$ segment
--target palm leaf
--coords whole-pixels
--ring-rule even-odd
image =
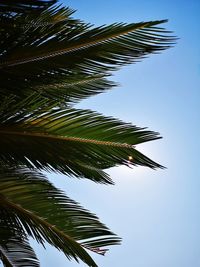
[[[46,241],[63,252],[68,259],[81,260],[89,266],[96,267],[96,264],[87,252],[87,249],[103,255],[106,251],[105,246],[118,244],[119,240],[97,217],[84,209],[77,203],[64,195],[62,191],[57,189],[35,170],[55,171],[79,178],[83,177],[101,183],[113,183],[104,170],[113,166],[124,165],[131,166],[140,165],[152,168],[163,167],[136,150],[135,145],[160,138],[158,133],[126,123],[111,117],[105,117],[89,110],[80,110],[71,108],[71,104],[89,96],[102,92],[115,86],[107,78],[111,72],[123,65],[139,61],[150,54],[159,52],[170,47],[175,39],[169,32],[159,26],[166,20],[132,23],[133,24],[116,23],[108,26],[94,27],[72,17],[73,9],[53,5],[58,1],[50,0],[13,0],[7,1],[0,0],[0,91],[1,95],[0,106],[0,218],[0,257],[5,267],[20,266],[38,266],[38,261],[28,242],[28,236],[32,237],[44,246]]]
[[[138,61],[149,54],[158,52],[169,47],[175,39],[169,36],[167,31],[156,26],[166,21],[154,21],[129,24],[124,24],[120,23],[94,28],[90,25],[71,18],[72,10],[68,8],[55,7],[54,6],[42,12],[39,10],[30,15],[23,13],[14,17],[10,11],[9,22],[5,23],[11,27],[4,26],[4,18],[0,36],[2,40],[0,48],[0,76],[1,90],[5,94],[9,92],[18,95],[23,94],[27,95],[31,90],[35,90],[39,87],[42,92],[49,97],[56,97],[56,92],[52,96],[52,91],[55,87],[59,90],[57,96],[61,92],[61,97],[66,94],[65,100],[67,100],[71,82],[78,75],[84,80],[90,79],[92,75],[101,74],[103,77],[108,71],[116,69],[118,66]],[[90,90],[91,94],[102,92],[109,84],[108,80],[105,85],[99,92],[99,87],[95,88],[93,85],[92,91],[86,87],[78,87],[78,94],[74,93],[76,101],[84,95],[81,91],[85,91],[88,97]],[[58,88],[58,81],[61,81],[62,85]]]
[[[88,264],[90,266],[96,266],[84,250],[86,248],[99,253],[104,253],[104,249],[101,250],[100,246],[102,247],[119,243],[119,239],[111,232],[110,232],[106,226],[99,222],[98,218],[84,209],[74,201],[65,196],[61,191],[52,186],[52,184],[45,179],[43,175],[23,169],[19,170],[12,170],[8,171],[3,168],[0,173],[1,185],[0,183],[1,208],[6,208],[10,213],[10,217],[14,216],[13,214],[19,218],[17,223],[14,219],[13,223],[16,229],[19,229],[18,222],[22,224],[27,233],[39,242],[43,244],[46,241],[57,248],[63,251],[69,259],[78,257]],[[75,241],[81,242],[80,244]]]
[[[67,37],[66,39],[59,42],[55,36],[43,45],[41,45],[35,49],[35,55],[22,57],[20,51],[13,51],[12,58],[8,56],[4,56],[3,61],[0,65],[2,67],[11,67],[45,60],[50,58],[54,58],[54,65],[56,65],[56,57],[76,52],[78,55],[79,51],[86,50],[85,59],[91,61],[93,56],[95,60],[95,50],[91,50],[94,54],[90,53],[90,49],[95,47],[101,45],[101,50],[97,49],[96,55],[101,63],[113,65],[117,64],[121,65],[134,60],[142,57],[150,53],[158,52],[167,48],[171,45],[174,38],[165,36],[165,29],[154,27],[160,24],[166,22],[166,20],[162,20],[160,21],[153,21],[129,24],[125,24],[119,23],[108,26],[104,26],[92,29],[88,29],[76,38],[76,36]],[[51,48],[56,40],[60,49],[54,50]],[[33,52],[33,46],[29,49]],[[59,62],[64,65],[67,64],[62,62]],[[31,53],[27,51],[27,55]],[[81,31],[82,27],[80,27]]]
[[[42,218],[27,210],[15,203],[1,196],[1,207],[8,209],[11,214],[12,219],[12,215],[17,216],[18,220],[22,225],[25,229],[28,234],[33,237],[38,241],[39,241],[43,244],[45,241],[54,246],[58,249],[63,251],[68,259],[75,259],[77,262],[79,258],[85,262],[88,266],[92,266],[96,267],[96,265],[91,258],[88,253],[84,250],[82,246],[73,239],[68,236],[68,235],[63,233],[63,232],[47,222]]]
[[[51,82],[53,83],[37,86],[32,84],[31,89],[40,93],[40,95],[44,97],[49,98],[60,100],[62,101],[61,103],[66,106],[66,102],[67,104],[68,105],[73,104],[82,99],[88,98],[90,96],[98,94],[103,92],[116,86],[116,84],[108,80],[107,80],[105,75],[70,75],[69,78],[63,79],[64,80],[59,80],[59,83]]]
[[[9,267],[21,267],[26,266],[35,267],[39,267],[39,263],[34,251],[31,247],[29,243],[25,232],[23,228],[19,223],[17,216],[15,214],[11,214],[8,209],[7,209],[0,204],[0,238],[1,236],[0,243],[0,257],[4,266]],[[0,173],[0,177],[2,177],[4,171],[6,167],[2,167]],[[2,195],[1,190],[0,191],[0,195]],[[3,182],[1,178],[1,182]],[[4,178],[5,180],[5,175]]]
[[[26,266],[33,267],[39,267],[39,263],[37,258],[33,250],[29,244],[28,241],[20,238],[14,238],[9,238],[8,243],[7,241],[5,245],[0,244],[0,257],[5,267],[28,267]],[[2,238],[2,234],[1,232],[1,236]]]
[[[56,79],[49,84],[37,85],[37,82],[32,82],[32,84],[27,86],[23,83],[18,91],[18,84],[10,86],[9,81],[5,87],[2,85],[0,92],[2,92],[2,98],[7,96],[7,95],[11,94],[15,95],[17,90],[18,97],[22,98],[26,98],[26,97],[36,91],[40,96],[40,98],[45,100],[49,98],[53,101],[57,103],[62,106],[68,106],[88,97],[94,95],[104,92],[116,86],[116,84],[106,79],[107,75],[70,75],[70,77],[64,79],[64,78],[60,79],[59,82],[56,82]]]
[[[69,17],[73,12],[73,10],[66,8],[59,8],[53,7],[39,15],[34,13],[31,15],[24,14],[20,16],[10,17],[8,18],[3,12],[3,19],[0,15],[0,25],[2,29],[0,33],[1,38],[3,41],[0,47],[1,55],[2,57],[5,53],[12,54],[15,49],[23,47],[26,51],[24,44],[30,43],[30,50],[33,45],[38,46],[40,41],[44,44],[45,40],[51,39],[54,35],[58,34],[63,37],[63,29],[74,28],[74,25],[80,25],[80,22]],[[52,73],[45,75],[38,74],[36,79],[30,83],[25,79],[20,80],[15,73],[11,80],[6,74],[6,79],[2,77],[0,90],[3,96],[10,94],[17,94],[22,97],[28,95],[32,91],[36,91],[40,93],[41,97],[50,97],[56,99],[62,99],[62,105],[66,100],[68,104],[89,96],[95,94],[102,92],[107,89],[108,89],[115,85],[105,79],[105,75],[80,75],[77,73],[70,73],[70,75],[59,75],[57,74],[52,76]],[[17,83],[13,83],[13,78],[17,79]],[[44,30],[44,36],[39,37]],[[15,40],[19,38],[18,42]],[[43,81],[41,84],[41,77]],[[59,76],[59,82],[57,81]],[[50,76],[50,80],[48,76]]]
[[[19,104],[8,112],[9,107],[7,107],[1,113],[0,140],[1,148],[0,157],[5,163],[18,164],[24,164],[28,167],[34,168],[35,167],[48,171],[53,170],[73,176],[78,177],[84,177],[102,183],[112,183],[108,175],[101,170],[114,166],[124,164],[128,166],[135,165],[140,165],[152,168],[163,167],[145,156],[135,149],[135,145],[160,138],[157,133],[125,123],[111,117],[105,117],[97,113],[88,110],[66,109],[53,108],[48,111],[47,109],[39,109],[37,101],[32,100],[31,105],[25,109],[24,105],[27,101],[22,102],[21,109]],[[16,109],[22,111],[15,114]]]

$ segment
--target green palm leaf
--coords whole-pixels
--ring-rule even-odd
[[[70,75],[68,79],[60,80],[59,83],[53,83],[46,85],[36,86],[38,85],[32,86],[32,90],[34,91],[38,91],[41,95],[42,96],[49,98],[61,100],[63,105],[76,103],[76,102],[82,100],[80,99],[88,98],[89,96],[98,94],[103,92],[116,86],[115,83],[111,82],[112,81],[107,80],[105,75]]]
[[[89,61],[95,60],[95,56],[105,67],[107,64],[112,65],[119,64],[119,65],[131,62],[135,59],[137,60],[147,54],[157,52],[167,48],[171,45],[174,38],[170,37],[164,35],[165,31],[164,29],[155,27],[159,24],[166,22],[166,20],[154,21],[129,24],[113,24],[109,26],[104,26],[92,29],[88,29],[83,32],[76,38],[76,35],[69,38],[68,36],[63,40],[59,42],[55,36],[44,44],[39,45],[39,47],[35,47],[34,55],[30,55],[34,47],[29,47],[30,53],[27,46],[27,56],[22,57],[19,49],[12,54],[12,58],[5,55],[3,58],[3,62],[0,64],[1,68],[6,67],[12,67],[44,60],[54,58],[54,62],[51,63],[56,66],[56,61],[59,56],[76,52],[77,54],[83,50],[87,50],[87,54],[80,60],[86,59]],[[57,48],[56,50],[51,48],[56,40],[59,48],[60,45],[60,49]],[[99,52],[99,48],[96,51],[92,48],[101,45],[101,55]],[[57,63],[59,65],[67,66],[67,63],[61,61]],[[79,30],[83,30],[81,26]],[[77,34],[76,30],[74,34]],[[43,62],[39,63],[43,65]],[[63,56],[62,59],[64,61]]]
[[[14,228],[19,230],[21,224],[28,234],[42,244],[46,241],[58,249],[62,250],[69,259],[73,258],[77,260],[79,258],[85,262],[90,266],[96,266],[84,249],[86,248],[99,253],[104,253],[106,250],[99,248],[109,245],[118,244],[119,240],[106,226],[99,222],[98,218],[84,209],[74,201],[65,196],[62,191],[57,189],[40,174],[23,169],[6,171],[3,167],[0,173],[1,182],[0,186],[1,204],[0,202],[1,209],[6,209],[10,213],[10,217]],[[17,216],[18,220],[14,220],[12,216]]]
[[[29,244],[28,241],[21,238],[15,238],[9,238],[8,242],[5,243],[7,244],[1,244],[0,247],[0,257],[5,267],[28,267],[26,266],[33,267],[39,267],[39,263],[37,258],[33,250]],[[2,233],[0,230],[1,234],[1,238],[2,237]]]
[[[68,259],[74,259],[78,262],[78,257],[90,266],[97,266],[93,261],[89,255],[83,248],[83,247],[72,238],[66,234],[63,233],[63,231],[58,229],[44,220],[44,219],[29,211],[17,204],[1,196],[1,207],[7,209],[11,213],[10,218],[12,220],[12,216],[17,217],[18,221],[25,229],[28,234],[43,244],[45,241],[54,246],[58,249],[63,251]],[[16,226],[14,227],[19,227],[18,223]]]
[[[26,266],[35,267],[39,267],[39,263],[34,251],[31,247],[28,241],[26,234],[23,229],[22,225],[20,225],[16,214],[11,214],[11,212],[0,203],[0,242],[0,258],[4,266],[9,267],[21,267]],[[0,179],[3,185],[2,175],[4,180],[7,176],[7,173],[5,172],[5,168],[1,166]],[[2,199],[2,194],[0,189],[0,195]]]
[[[32,168],[36,167],[48,171],[52,170],[67,174],[71,176],[88,178],[97,182],[106,183],[112,183],[108,175],[101,171],[107,168],[123,164],[128,166],[135,165],[140,165],[152,168],[163,167],[145,156],[135,149],[135,145],[160,138],[157,133],[125,123],[111,117],[105,117],[97,113],[88,110],[66,109],[53,108],[49,110],[38,107],[37,98],[35,102],[32,98],[31,105],[25,109],[24,105],[27,101],[23,101],[20,109],[18,104],[16,109],[22,110],[14,115],[15,107],[7,113],[8,107],[1,114],[2,121],[0,125],[0,141],[1,147],[0,158],[6,163],[25,165]]]
[[[71,18],[72,10],[68,8],[62,8],[53,6],[42,12],[39,8],[38,11],[28,15],[24,13],[16,15],[12,12],[9,13],[9,23],[5,25],[5,16],[0,17],[0,25],[2,19],[2,30],[0,36],[2,40],[0,48],[0,76],[1,90],[3,94],[12,93],[19,95],[26,95],[35,90],[43,92],[45,96],[52,97],[61,99],[65,94],[65,100],[73,102],[91,94],[99,93],[110,87],[111,83],[105,79],[101,81],[100,87],[96,84],[92,84],[92,90],[86,86],[82,87],[84,82],[93,79],[93,75],[99,75],[103,78],[108,72],[117,68],[122,65],[138,61],[149,54],[158,52],[169,47],[174,42],[174,38],[169,36],[167,31],[156,26],[166,21],[154,21],[129,24],[120,23],[94,28],[90,25]],[[73,94],[71,86],[76,76],[80,81],[79,86],[75,88]]]
[[[119,239],[94,215],[66,196],[45,179],[37,170],[56,171],[73,177],[86,178],[99,183],[113,183],[109,176],[104,171],[112,166],[125,165],[129,167],[140,165],[152,168],[163,168],[159,164],[153,161],[138,151],[135,146],[144,142],[159,139],[159,134],[110,117],[106,117],[90,110],[81,110],[72,108],[72,104],[85,98],[105,91],[116,85],[108,79],[112,71],[123,65],[137,62],[151,54],[156,53],[168,48],[173,44],[175,39],[172,34],[159,26],[167,20],[151,21],[127,24],[123,23],[117,23],[106,26],[94,27],[72,17],[73,9],[54,5],[57,0],[12,0],[8,1],[0,0],[0,95],[0,181],[0,257],[4,267],[33,266],[38,267],[38,260],[27,239],[31,236],[44,246],[47,242],[65,254],[68,259],[81,260],[89,266],[93,267],[97,266],[88,253],[87,249],[102,255],[106,252],[105,246],[119,244]]]

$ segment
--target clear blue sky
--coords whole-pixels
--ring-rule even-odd
[[[158,55],[153,55],[139,63],[126,67],[115,73],[113,80],[118,81],[121,86],[105,94],[94,97],[82,102],[79,107],[92,109],[108,115],[114,116],[142,127],[146,126],[152,130],[159,131],[164,139],[140,146],[140,150],[167,167],[167,169],[154,171],[141,167],[131,170],[123,167],[111,169],[110,173],[116,184],[115,186],[102,186],[85,180],[81,181],[59,176],[52,175],[51,179],[59,187],[65,189],[68,195],[99,216],[101,220],[123,239],[122,246],[112,247],[105,257],[92,255],[100,267],[200,267],[200,161],[199,157],[200,145],[200,125],[199,121],[200,113],[200,40],[199,28],[200,22],[200,0],[168,0],[145,0],[103,0],[99,1],[85,0],[70,0],[63,3],[78,10],[73,17],[98,25],[116,22],[136,22],[148,20],[169,19],[165,27],[173,31],[180,38],[175,47]],[[46,252],[37,246],[37,253],[41,260],[41,267],[85,266],[82,262],[79,266],[74,262],[68,262],[63,255],[50,248]]]

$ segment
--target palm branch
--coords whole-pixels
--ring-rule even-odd
[[[105,250],[100,248],[112,244],[118,244],[119,240],[106,226],[99,222],[98,218],[84,209],[74,201],[64,195],[63,192],[55,188],[50,182],[46,180],[44,176],[35,171],[31,171],[22,168],[7,170],[5,167],[0,170],[0,178],[1,182],[0,187],[1,224],[6,220],[6,225],[9,225],[14,233],[11,233],[11,236],[17,233],[22,233],[24,237],[30,236],[43,245],[47,242],[64,252],[69,259],[73,258],[78,261],[78,257],[90,266],[97,266],[85,250],[86,249],[102,254]],[[7,251],[15,258],[17,243],[16,238],[14,239],[9,237],[8,243],[5,236],[4,247],[8,246]],[[21,245],[21,251],[26,250],[30,251],[25,240]],[[5,249],[2,249],[2,253],[6,254]],[[6,210],[6,214],[1,211]],[[8,217],[10,222],[8,224]]]
[[[104,254],[108,245],[118,244],[119,240],[97,217],[81,207],[78,203],[65,196],[63,192],[55,188],[38,170],[52,171],[62,173],[71,177],[86,178],[99,183],[114,183],[105,171],[110,167],[122,165],[133,166],[141,165],[155,169],[163,167],[136,150],[136,145],[145,142],[160,138],[158,133],[126,123],[111,117],[106,117],[99,113],[88,110],[75,109],[72,105],[77,102],[92,95],[98,94],[114,87],[116,84],[109,80],[113,70],[117,70],[121,66],[139,61],[151,54],[158,53],[170,47],[175,40],[171,33],[160,27],[166,20],[143,22],[127,24],[123,23],[117,23],[107,26],[96,27],[71,17],[74,12],[71,8],[67,8],[55,5],[56,0],[12,0],[8,1],[0,0],[0,91],[1,95],[0,102],[0,210],[1,217],[0,224],[0,255],[3,265],[7,267],[30,266],[39,266],[38,260],[28,241],[30,236],[43,245],[47,242],[63,252],[68,259],[82,260],[89,266],[97,266],[86,250],[92,251],[100,254]]]
[[[16,237],[11,237],[5,243],[0,245],[0,257],[5,267],[28,267],[26,266],[33,267],[39,267],[39,263],[37,258],[32,248],[28,242],[28,240],[20,238],[15,236]],[[1,238],[2,236],[2,230],[1,232]]]
[[[70,8],[63,8],[52,6],[42,12],[40,8],[31,14],[25,12],[19,13],[14,13],[12,9],[5,14],[0,14],[0,25],[2,29],[0,35],[2,40],[0,58],[0,75],[1,91],[5,94],[10,93],[18,95],[26,95],[35,90],[43,93],[44,96],[60,99],[64,98],[67,103],[75,102],[85,97],[102,92],[112,86],[112,83],[106,78],[110,71],[116,69],[120,66],[138,61],[152,53],[157,53],[169,47],[175,39],[165,30],[157,26],[165,21],[152,21],[128,24],[120,23],[94,28],[93,26],[74,19],[70,16],[74,13]],[[5,17],[7,21],[5,25]]]
[[[12,105],[13,111],[6,105],[5,109],[0,107],[0,112],[2,120],[0,123],[0,144],[1,146],[0,159],[7,164],[12,164],[25,165],[30,168],[36,168],[49,171],[52,170],[76,177],[84,177],[102,183],[112,183],[111,178],[102,170],[115,166],[123,164],[128,166],[135,165],[140,165],[154,168],[163,167],[136,150],[135,145],[160,138],[157,133],[143,129],[110,117],[106,117],[90,110],[80,110],[72,108],[62,109],[56,107],[51,109],[40,107],[43,102],[38,102],[38,96],[35,97],[31,96],[31,105],[28,99],[16,105]],[[25,108],[24,105],[27,101],[30,105]]]

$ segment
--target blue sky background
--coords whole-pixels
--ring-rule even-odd
[[[114,168],[109,171],[115,182],[115,186],[98,185],[86,180],[75,180],[61,176],[51,175],[51,180],[59,187],[65,190],[70,197],[78,201],[86,208],[97,214],[101,220],[123,239],[122,246],[112,247],[105,257],[93,254],[94,258],[100,267],[200,267],[200,161],[199,157],[200,145],[200,126],[199,122],[200,110],[200,43],[199,27],[200,23],[200,0],[183,1],[177,0],[172,1],[154,0],[147,1],[143,0],[103,0],[99,1],[85,0],[68,0],[64,4],[78,10],[74,16],[92,24],[99,25],[117,22],[135,22],[162,19],[169,19],[168,23],[163,26],[172,31],[180,38],[174,47],[158,55],[153,55],[139,63],[123,68],[114,74],[113,79],[121,84],[118,88],[101,95],[91,98],[80,103],[77,107],[89,108],[105,114],[113,116],[142,127],[147,126],[151,130],[159,131],[163,139],[139,146],[140,150],[152,158],[167,167],[167,169],[154,171],[141,167],[130,169],[124,167]],[[45,251],[40,247],[36,246],[37,253],[41,260],[41,267],[69,266],[73,267],[77,266],[84,267],[83,263],[68,262],[62,254],[51,248]]]

